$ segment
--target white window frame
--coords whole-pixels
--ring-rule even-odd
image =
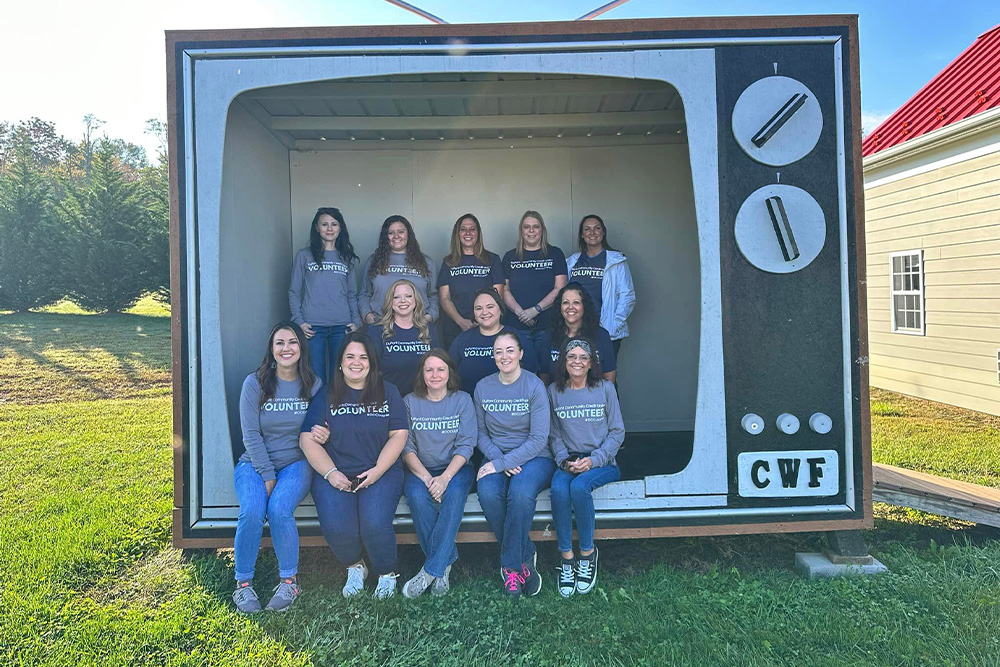
[[[889,260],[890,313],[891,329],[893,333],[924,336],[926,329],[926,313],[924,293],[925,282],[924,273],[924,258],[922,249],[916,249],[890,253]],[[895,304],[897,296],[916,296],[919,309],[920,327],[907,327],[897,321],[897,311]],[[903,279],[908,275],[918,277],[919,289],[896,289],[896,277]],[[910,270],[905,270],[902,266],[899,272],[894,269],[896,258],[900,258],[902,265],[902,257],[910,260]],[[912,270],[912,264],[915,257],[917,264],[916,271]]]

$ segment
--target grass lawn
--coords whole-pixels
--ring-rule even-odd
[[[0,665],[213,665],[388,664],[411,665],[616,665],[725,664],[918,665],[1000,664],[1000,541],[998,532],[898,508],[877,507],[876,530],[867,535],[875,555],[889,566],[891,573],[867,580],[805,581],[792,572],[793,552],[818,548],[821,536],[803,535],[628,541],[602,543],[602,579],[594,595],[562,601],[553,588],[554,545],[543,543],[540,562],[546,582],[540,597],[513,603],[500,597],[495,545],[463,546],[449,598],[346,602],[338,592],[344,578],[326,549],[304,549],[300,571],[305,595],[289,614],[241,618],[231,609],[232,555],[229,551],[181,553],[169,547],[171,496],[168,320],[158,314],[107,316],[51,312],[19,316],[0,315],[0,622]],[[873,446],[877,460],[1000,487],[1000,420],[876,390],[873,394]],[[264,594],[277,571],[272,552],[265,551],[258,566],[258,590]],[[416,547],[402,548],[402,571],[408,576],[420,565]]]

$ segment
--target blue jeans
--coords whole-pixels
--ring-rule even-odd
[[[552,459],[544,457],[535,457],[524,464],[520,473],[509,477],[503,471],[488,475],[478,481],[478,497],[481,506],[500,546],[502,567],[509,570],[520,570],[523,564],[531,562],[536,549],[530,539],[529,533],[534,516],[538,494],[550,485],[555,465]]]
[[[404,491],[421,547],[426,557],[424,570],[433,577],[442,577],[446,568],[457,560],[458,554],[455,542],[463,516],[465,504],[477,471],[470,465],[465,465],[455,474],[445,491],[440,503],[433,500],[423,481],[407,470],[404,481]],[[444,468],[427,470],[433,476],[441,475]]]
[[[353,493],[336,489],[318,473],[313,474],[312,492],[322,533],[337,559],[345,568],[362,560],[362,544],[370,559],[373,572],[378,575],[393,573],[397,568],[397,547],[393,524],[396,509],[402,493],[403,471],[399,465],[393,465],[380,479],[370,486]]]
[[[234,544],[235,578],[239,581],[251,580],[254,575],[255,565],[262,537],[264,521],[268,521],[272,542],[279,568],[279,577],[286,578],[296,576],[299,556],[299,538],[293,512],[308,493],[313,470],[305,459],[278,470],[276,474],[276,485],[268,497],[263,479],[250,462],[240,461],[236,466],[234,473],[234,483],[240,507]]]
[[[337,365],[336,353],[345,334],[346,325],[317,326],[313,325],[314,336],[307,339],[310,356],[311,366],[316,376],[322,380],[325,386],[328,382],[327,365]]]
[[[561,552],[572,551],[572,520],[575,513],[579,543],[581,551],[591,551],[594,547],[595,513],[592,492],[595,488],[620,480],[620,468],[616,465],[605,465],[577,475],[558,468],[552,477],[551,492],[552,513],[558,542],[558,547]]]

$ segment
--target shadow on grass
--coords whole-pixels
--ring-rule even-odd
[[[51,313],[0,315],[0,349],[4,358],[2,376],[7,389],[0,389],[0,402],[32,403],[71,400],[84,400],[131,397],[140,391],[169,385],[170,357],[170,324],[168,318],[133,314],[91,315]]]

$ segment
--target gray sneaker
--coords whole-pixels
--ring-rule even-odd
[[[431,596],[444,596],[449,592],[450,588],[449,576],[451,569],[451,565],[446,567],[446,568],[442,577],[435,578],[434,582],[431,588]]]
[[[262,611],[259,599],[250,581],[237,582],[237,587],[233,594],[233,600],[236,607],[239,612],[245,614],[254,614]]]
[[[415,576],[405,583],[403,590],[403,595],[407,598],[416,598],[423,594],[431,585],[434,580],[422,567]]]
[[[393,573],[380,575],[373,595],[373,599],[382,600],[395,596],[397,574]]]
[[[295,579],[281,579],[273,591],[273,595],[266,608],[272,611],[282,612],[288,609],[295,601],[301,593],[301,589]]]

